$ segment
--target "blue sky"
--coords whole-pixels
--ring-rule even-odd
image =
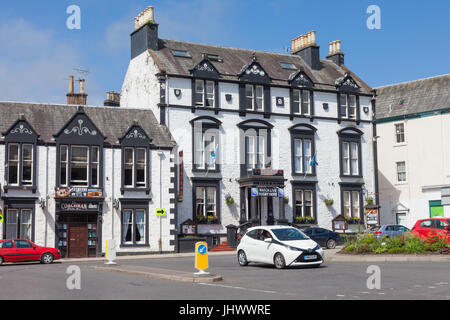
[[[68,75],[82,76],[73,69],[90,70],[86,82],[90,105],[101,105],[108,90],[120,91],[130,58],[130,44],[129,35],[133,30],[133,18],[149,5],[155,6],[155,17],[160,26],[160,37],[165,38],[266,51],[283,52],[292,39],[311,30],[316,30],[322,59],[328,54],[328,42],[341,39],[347,66],[366,82],[373,87],[450,73],[450,0],[415,1],[409,0],[376,0],[314,1],[292,0],[265,1],[259,0],[127,0],[44,0],[40,1],[18,0],[1,0],[0,8],[0,100],[65,103]],[[67,7],[73,4],[81,7],[81,30],[70,30],[66,28]],[[371,4],[381,8],[381,30],[370,30],[365,26],[369,15],[366,11]]]

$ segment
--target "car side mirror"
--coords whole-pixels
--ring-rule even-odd
[[[444,229],[447,231],[450,231],[450,226],[446,226]]]
[[[272,238],[265,238],[264,241],[266,243],[272,243]]]
[[[33,249],[36,250],[37,248],[37,246],[33,246]]]

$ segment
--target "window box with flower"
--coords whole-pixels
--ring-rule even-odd
[[[317,222],[315,218],[307,216],[308,217],[295,217],[294,222],[298,224],[316,224]]]

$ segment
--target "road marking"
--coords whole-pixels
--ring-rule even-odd
[[[277,292],[275,291],[264,290],[248,288],[240,287],[225,285],[216,284],[204,283],[199,283],[200,285],[209,286],[219,287],[233,289],[239,290],[243,290],[257,292],[268,293],[273,294],[277,294]]]
[[[345,295],[335,295],[338,297],[345,297]]]
[[[436,289],[436,287],[434,286],[430,286],[427,288],[432,289]]]
[[[438,282],[440,283],[435,283],[435,285],[440,286],[444,285],[448,285],[450,283],[446,282]]]

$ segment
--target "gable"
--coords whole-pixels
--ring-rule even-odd
[[[77,112],[55,136],[58,143],[71,144],[96,145],[102,145],[105,139],[103,135],[97,127],[85,113],[81,108]]]
[[[23,142],[36,143],[39,136],[28,122],[24,119],[19,119],[14,123],[8,131],[3,134],[6,142],[19,142],[17,143]]]
[[[245,81],[253,83],[258,83],[267,84],[271,82],[270,78],[262,67],[256,60],[255,57],[252,62],[249,64],[243,67],[240,74],[239,73],[239,78],[241,81]]]
[[[313,82],[307,74],[303,71],[298,71],[291,76],[289,81],[292,86],[297,87],[305,87],[310,88],[314,87],[314,83]]]
[[[218,79],[219,77],[219,73],[212,63],[207,59],[204,59],[194,67],[191,71],[191,72],[194,77],[203,78],[214,79]]]
[[[346,75],[345,77],[341,78],[336,81],[336,86],[339,91],[346,92],[358,92],[360,91],[360,87],[356,82],[350,75]]]
[[[135,124],[128,129],[120,140],[122,146],[140,146],[147,147],[151,144],[151,140],[141,126],[137,124]]]

